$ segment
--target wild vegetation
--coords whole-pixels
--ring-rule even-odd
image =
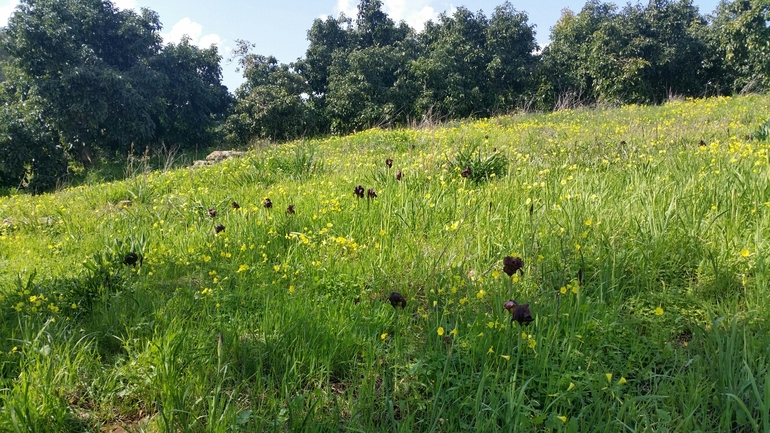
[[[639,106],[510,116],[424,129],[369,130],[346,137],[307,140],[256,149],[246,157],[208,167],[141,173],[123,181],[68,189],[52,194],[0,197],[0,430],[21,432],[76,431],[211,431],[766,431],[770,430],[770,347],[767,258],[770,203],[770,175],[766,119],[770,96],[675,101],[656,107]]]
[[[203,49],[193,46],[187,38],[176,44],[161,44],[159,15],[152,11],[120,10],[109,1],[83,0],[64,2],[53,0],[28,0],[20,3],[7,26],[0,31],[2,79],[0,87],[0,186],[23,188],[38,193],[62,184],[72,172],[87,169],[100,160],[125,159],[127,155],[140,155],[151,148],[153,154],[169,149],[187,149],[214,145],[219,141],[215,130],[230,108],[232,97],[221,83],[220,54],[215,46]]]
[[[215,46],[200,49],[185,39],[177,44],[162,44],[160,18],[153,10],[121,10],[104,0],[22,0],[0,36],[0,185],[7,194],[18,188],[36,193],[71,184],[101,162],[147,154],[151,156],[211,148],[244,146],[255,140],[289,140],[360,131],[376,126],[399,127],[524,111],[627,104],[658,104],[675,97],[706,97],[767,90],[769,85],[770,9],[766,0],[730,0],[706,16],[689,0],[657,0],[623,7],[591,0],[578,13],[566,9],[550,33],[550,43],[542,48],[536,43],[536,30],[526,14],[505,1],[488,15],[461,7],[430,22],[419,33],[403,22],[397,24],[384,12],[381,0],[360,0],[356,17],[329,17],[309,23],[306,56],[290,63],[279,63],[275,57],[252,53],[248,41],[240,41],[231,58],[241,66],[245,82],[231,96],[221,83],[220,54]]]
[[[281,64],[273,57],[250,54],[247,42],[237,53],[247,82],[237,90],[234,112],[227,120],[229,136],[243,140],[255,137],[279,139],[301,138],[320,133],[342,134],[371,127],[416,124],[427,121],[490,116],[522,109],[543,111],[599,104],[658,104],[672,97],[706,97],[767,89],[770,30],[770,7],[764,0],[736,0],[722,2],[715,11],[701,11],[689,0],[655,0],[618,7],[615,3],[589,0],[578,13],[565,8],[559,21],[550,29],[549,44],[540,48],[535,40],[536,30],[525,11],[519,11],[507,0],[487,15],[459,6],[452,14],[444,13],[418,32],[387,17],[379,0],[360,0],[356,17],[316,19],[308,32],[309,46],[304,57],[290,64]],[[292,122],[276,122],[289,116]]]

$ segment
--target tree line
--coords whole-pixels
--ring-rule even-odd
[[[527,15],[506,1],[489,15],[462,7],[428,22],[420,33],[385,14],[381,0],[360,0],[357,15],[315,19],[307,33],[309,44],[305,56],[290,64],[279,63],[275,57],[252,53],[252,44],[240,40],[234,54],[246,81],[231,96],[221,83],[221,56],[215,46],[202,50],[185,40],[177,44],[161,44],[159,16],[150,10],[120,10],[107,0],[23,0],[0,34],[0,61],[2,65],[0,124],[0,185],[25,185],[36,191],[51,187],[73,163],[87,163],[93,150],[111,155],[157,146],[184,148],[220,142],[246,143],[254,139],[286,140],[323,134],[342,134],[367,128],[492,115],[519,109],[549,110],[601,103],[658,104],[673,96],[698,97],[767,90],[770,78],[770,0],[725,0],[709,15],[702,14],[689,0],[656,0],[623,6],[589,0],[578,14],[566,9],[550,32],[550,44],[540,48]]]

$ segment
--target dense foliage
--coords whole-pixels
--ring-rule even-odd
[[[702,15],[690,0],[653,0],[646,4],[629,4],[621,8],[598,0],[589,0],[580,12],[565,10],[550,34],[550,44],[542,49],[536,45],[534,25],[529,24],[527,14],[516,10],[508,1],[496,8],[490,17],[461,7],[430,22],[420,34],[386,17],[380,0],[362,0],[355,20],[344,16],[315,20],[308,32],[309,47],[304,58],[290,65],[274,65],[284,82],[304,85],[261,87],[249,76],[238,97],[262,101],[262,110],[254,111],[251,104],[237,108],[229,122],[230,130],[243,140],[253,137],[291,138],[329,132],[340,134],[372,127],[471,117],[483,117],[522,108],[548,110],[600,103],[621,104],[625,103],[656,104],[674,97],[726,95],[769,88],[768,49],[770,45],[770,4],[765,0],[735,0],[722,2],[713,15]],[[286,127],[269,122],[276,112],[284,114],[287,99],[292,101],[292,112],[301,112],[303,121]]]
[[[200,49],[185,42],[163,46],[159,33],[161,27],[157,14],[144,8],[141,13],[115,8],[111,2],[98,0],[25,0],[20,4],[2,33],[4,81],[0,97],[5,107],[0,127],[5,131],[0,138],[0,152],[5,156],[0,165],[0,179],[6,184],[27,184],[33,191],[48,188],[66,173],[68,158],[89,164],[95,149],[110,154],[160,145],[184,148],[211,139],[209,132],[217,118],[224,117],[230,97],[221,82],[220,58],[216,47]]]
[[[658,106],[527,114],[448,124],[437,128],[368,130],[356,134],[268,146],[210,167],[153,172],[106,184],[78,187],[36,196],[21,194],[0,198],[0,432],[139,431],[165,433],[210,432],[592,432],[597,431],[770,432],[770,145],[767,118],[770,95],[675,101]]]
[[[343,16],[316,20],[308,32],[309,46],[305,57],[293,64],[273,67],[284,85],[267,88],[246,67],[244,75],[247,81],[239,91],[239,98],[249,99],[251,93],[259,94],[258,100],[263,101],[263,108],[255,112],[250,104],[237,108],[227,124],[237,136],[289,138],[310,135],[317,131],[342,134],[375,126],[401,125],[416,122],[489,115],[506,111],[522,103],[537,63],[534,27],[528,23],[527,14],[517,11],[507,2],[495,9],[492,17],[460,7],[451,15],[441,14],[436,22],[428,22],[424,31],[417,33],[404,23],[396,24],[382,10],[382,2],[378,0],[361,0],[356,20]],[[286,105],[286,95],[295,95],[293,101],[304,106],[303,118],[309,116],[315,120],[287,128],[271,129],[264,126],[276,110],[280,112]],[[242,64],[250,64],[255,55],[241,52]],[[243,124],[255,125],[244,131]],[[288,83],[301,83],[305,86],[293,86]]]

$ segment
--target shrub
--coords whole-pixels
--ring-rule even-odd
[[[460,173],[460,175],[474,182],[484,182],[496,177],[498,178],[506,175],[508,167],[508,158],[503,154],[495,149],[490,153],[486,154],[479,143],[475,143],[468,146],[464,146],[454,157],[450,162],[450,170]]]

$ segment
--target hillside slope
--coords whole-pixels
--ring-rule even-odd
[[[359,431],[522,431],[717,430],[770,431],[770,319],[766,237],[770,228],[770,143],[755,134],[770,112],[768,95],[672,102],[667,105],[504,117],[422,130],[366,131],[347,137],[297,142],[255,150],[247,156],[208,167],[144,174],[120,182],[69,189],[50,195],[0,197],[0,429],[14,431],[114,431],[118,428],[152,431],[354,430]],[[509,299],[529,304],[534,321],[525,327],[512,321],[503,304]],[[524,268],[509,277],[502,266],[504,256],[522,257]],[[386,300],[392,291],[405,295],[406,307],[396,309]]]

